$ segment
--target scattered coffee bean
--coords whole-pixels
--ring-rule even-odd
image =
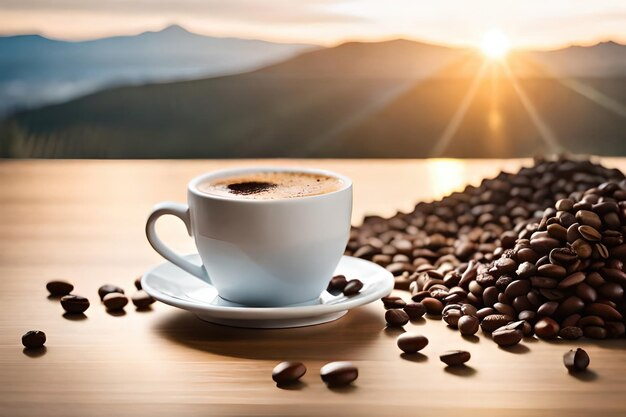
[[[300,362],[290,361],[284,361],[275,366],[272,372],[272,378],[278,386],[289,385],[296,383],[306,372],[306,368],[304,364]]]
[[[363,287],[363,283],[360,280],[356,279],[352,279],[348,281],[343,290],[343,294],[346,296],[350,296],[355,295],[359,293]]]
[[[134,282],[134,285],[137,290],[142,290],[142,284],[141,282],[142,276],[140,276],[136,278]]]
[[[460,318],[458,322],[458,328],[461,334],[466,336],[473,335],[478,332],[480,322],[478,318],[474,316],[469,315],[465,315]]]
[[[114,293],[119,293],[124,294],[124,290],[121,288],[117,286],[109,284],[108,284],[101,286],[98,290],[98,294],[101,300],[102,301],[107,294]]]
[[[109,293],[105,295],[102,301],[107,309],[111,311],[117,311],[121,310],[126,306],[128,302],[128,298],[123,294],[114,292],[115,293]]]
[[[398,309],[393,309],[385,311],[385,319],[388,326],[403,326],[408,323],[410,319],[408,314],[404,310]]]
[[[332,294],[335,295],[342,293],[348,281],[344,275],[337,275],[333,277],[332,277],[328,284],[327,291]]]
[[[90,304],[88,299],[84,297],[76,295],[67,295],[62,297],[60,301],[63,308],[67,313],[72,314],[80,314],[85,312],[89,308]]]
[[[441,315],[444,307],[443,303],[439,300],[435,298],[429,297],[423,298],[421,302],[426,309],[427,314],[432,315]]]
[[[358,369],[350,362],[330,362],[323,366],[320,371],[321,379],[330,387],[340,387],[350,385],[358,376]]]
[[[444,353],[440,356],[440,360],[449,366],[458,366],[462,365],[467,362],[468,362],[471,357],[470,352],[461,350],[452,350]]]
[[[412,302],[405,305],[403,309],[407,314],[410,320],[417,320],[421,318],[426,314],[426,310],[425,306],[421,303],[417,302]]]
[[[453,328],[457,328],[459,319],[462,317],[462,312],[458,309],[452,309],[445,312],[442,317],[443,319],[448,325],[449,326]]]
[[[44,332],[37,330],[32,330],[25,333],[22,337],[22,343],[25,348],[30,349],[34,349],[41,348],[45,344],[46,340],[46,335]]]
[[[410,354],[415,353],[421,350],[428,345],[428,339],[424,336],[406,332],[400,335],[397,339],[397,346],[404,352]]]
[[[492,338],[494,342],[501,346],[505,347],[515,345],[519,343],[523,337],[523,333],[522,330],[517,329],[499,328],[492,332]]]
[[[155,302],[155,299],[153,298],[143,290],[140,290],[136,292],[131,296],[132,303],[136,306],[137,309],[145,309]]]
[[[394,296],[387,296],[389,297],[384,297],[381,299],[386,310],[390,309],[394,309],[403,308],[406,306],[406,302],[400,297]]]
[[[587,369],[590,362],[590,359],[586,351],[580,348],[575,349],[577,350],[571,350],[563,355],[563,361],[565,366],[569,372],[581,372]]]
[[[50,295],[57,297],[66,295],[70,294],[74,287],[71,283],[64,281],[57,280],[55,281],[51,281],[46,284],[46,287]]]

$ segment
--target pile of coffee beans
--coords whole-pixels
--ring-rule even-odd
[[[442,317],[449,326],[460,330],[464,336],[475,334],[480,327],[484,332],[495,333],[494,341],[502,346],[509,346],[534,333],[543,338],[561,337],[572,339],[584,336],[595,338],[617,337],[624,334],[626,275],[623,264],[626,259],[626,180],[622,173],[585,160],[573,160],[560,157],[552,160],[542,159],[514,174],[505,173],[432,203],[419,203],[411,213],[400,213],[388,219],[372,216],[365,218],[362,226],[352,230],[347,253],[379,264],[395,275],[397,289],[411,290],[413,309]],[[392,300],[382,299],[386,308],[407,312],[404,300]],[[401,325],[400,314],[386,311],[387,323]]]

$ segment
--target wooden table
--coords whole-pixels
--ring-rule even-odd
[[[201,172],[229,166],[268,164],[262,161],[4,161],[0,163],[0,416],[136,416],[299,415],[322,416],[348,415],[487,416],[622,416],[626,415],[626,341],[526,342],[511,351],[502,350],[483,336],[468,341],[436,319],[406,326],[407,330],[423,333],[431,342],[419,357],[403,359],[394,343],[399,332],[385,329],[381,302],[356,309],[336,322],[319,326],[282,330],[235,329],[204,323],[191,314],[159,303],[146,313],[127,306],[125,315],[109,315],[99,301],[96,288],[105,283],[119,284],[132,293],[134,277],[163,260],[149,247],[144,236],[144,221],[152,204],[162,200],[184,201],[186,180]],[[324,167],[349,175],[355,181],[355,224],[366,213],[393,214],[396,209],[410,210],[416,201],[440,196],[504,169],[514,170],[530,160],[484,161],[316,161],[274,161],[270,163]],[[85,320],[65,319],[58,301],[47,298],[45,283],[59,277],[75,283],[75,293],[89,297],[92,303]],[[360,368],[360,377],[352,388],[329,391],[319,379],[319,367],[331,360],[351,360]],[[288,359],[304,361],[309,369],[302,385],[292,389],[277,389],[270,378],[275,363]],[[562,354],[572,346],[583,346],[591,356],[591,371],[579,377],[569,376],[562,364]],[[458,348],[472,351],[471,367],[460,372],[447,371],[437,357],[441,351]],[[178,251],[194,251],[181,223],[164,218],[159,229]],[[29,329],[42,329],[48,334],[47,350],[35,354],[21,350],[20,336]],[[626,170],[626,159],[606,159],[605,164]]]

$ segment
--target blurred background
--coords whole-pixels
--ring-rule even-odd
[[[392,2],[369,0],[0,0],[0,158],[245,158],[268,157],[344,158],[517,157],[556,152],[626,155],[626,1],[618,0],[499,1],[495,0],[396,0]]]

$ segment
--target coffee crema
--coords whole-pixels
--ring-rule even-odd
[[[206,181],[198,185],[198,190],[206,194],[241,199],[266,200],[298,198],[325,194],[337,191],[344,186],[344,182],[339,178],[321,174],[292,171],[268,171],[240,174]]]

